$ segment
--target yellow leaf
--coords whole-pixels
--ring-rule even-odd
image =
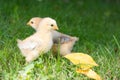
[[[97,80],[102,80],[100,76],[95,72],[91,69],[86,70],[78,69],[77,68],[76,72],[79,73],[83,74],[90,78]]]
[[[73,64],[78,65],[79,65],[80,68],[85,69],[83,70],[89,69],[94,66],[98,66],[98,65],[92,58],[92,57],[86,54],[82,53],[72,53],[70,54],[69,54],[65,56],[64,57],[70,60]]]

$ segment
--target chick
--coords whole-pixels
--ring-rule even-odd
[[[34,34],[27,38],[23,40],[19,40],[19,39],[17,40],[18,44],[17,44],[22,53],[23,57],[24,55],[26,59],[26,62],[30,62],[34,60],[39,57],[40,54],[48,52],[51,48],[53,44],[52,35],[52,30],[58,30],[58,28],[55,20],[52,19],[48,17],[43,19],[42,19],[40,23],[38,25],[37,29],[38,31],[34,33]]]
[[[71,51],[76,41],[78,41],[78,38],[76,37],[72,37],[68,35],[58,32],[54,30],[52,32],[53,40],[54,44],[52,48],[53,53],[55,53],[56,54],[59,50],[58,49],[60,48],[60,55],[64,55],[63,56],[67,54],[71,53]],[[26,24],[32,27],[37,31],[38,31],[38,27],[39,21],[40,23],[42,19],[45,19],[43,18],[35,17],[31,19],[30,19],[28,23]],[[60,42],[60,46],[59,45]]]
[[[32,28],[34,28],[37,32],[39,25],[40,21],[41,23],[42,18],[36,17],[33,18],[26,24],[32,26]]]
[[[60,39],[61,43],[60,44],[54,43],[52,49],[53,53],[56,54],[58,52],[60,52],[60,55],[64,56],[71,53],[71,52],[76,41],[78,41],[78,38],[76,37],[71,37],[61,36]],[[67,43],[66,41],[67,38]],[[59,49],[60,49],[60,50],[59,51]]]

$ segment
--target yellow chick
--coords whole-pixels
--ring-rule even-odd
[[[76,41],[78,41],[78,38],[76,37],[72,37],[68,35],[61,33],[57,31],[53,30],[52,33],[54,45],[53,44],[52,50],[55,54],[59,52],[57,51],[60,51],[60,56],[61,54],[63,56],[67,54],[71,53],[71,51]],[[30,19],[28,23],[26,24],[32,27],[37,31],[38,31],[38,27],[39,21],[40,23],[42,19],[45,19],[43,18],[35,17],[31,19]],[[60,46],[59,45],[60,42]],[[60,50],[59,49],[60,47]]]
[[[48,52],[51,48],[53,44],[52,35],[52,30],[58,30],[57,24],[55,20],[48,17],[43,19],[42,19],[40,23],[38,25],[37,29],[38,31],[34,33],[34,34],[27,38],[23,40],[17,40],[18,44],[17,44],[22,53],[23,57],[24,55],[26,59],[26,62],[30,62],[34,60],[39,57],[40,54]]]

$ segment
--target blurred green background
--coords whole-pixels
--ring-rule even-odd
[[[7,26],[1,29],[5,29],[6,30],[1,30],[1,32],[4,31],[8,30],[8,28],[11,28],[10,25],[14,25],[12,27],[14,31],[14,33],[8,33],[10,34],[8,35],[14,36],[14,34],[16,31],[15,29],[17,29],[18,34],[19,32],[18,30],[25,27],[26,25],[26,23],[30,18],[38,16],[40,17],[44,17],[48,16],[53,18],[56,19],[58,24],[60,28],[60,32],[66,33],[72,35],[80,37],[80,40],[85,40],[92,41],[98,43],[105,43],[113,38],[113,34],[114,35],[119,38],[120,30],[119,32],[120,18],[120,10],[119,6],[120,2],[119,0],[90,0],[92,1],[86,0],[55,0],[32,0],[28,1],[18,0],[1,0],[0,3],[0,16],[1,22],[0,26],[6,26],[2,23],[4,22],[6,25]],[[16,24],[19,27],[15,27]]]

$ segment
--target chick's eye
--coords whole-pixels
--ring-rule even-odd
[[[55,25],[51,24],[52,27]]]
[[[33,21],[31,21],[31,24],[33,24]]]

